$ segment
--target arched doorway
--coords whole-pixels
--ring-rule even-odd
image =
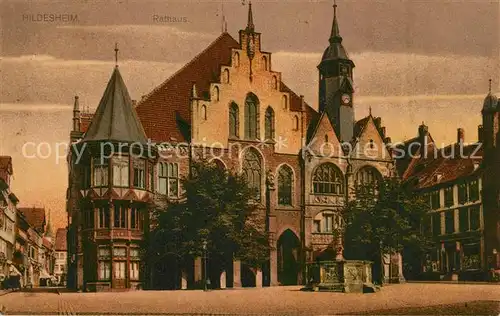
[[[278,282],[282,285],[296,285],[298,284],[300,268],[300,241],[296,235],[289,229],[282,233],[278,240],[277,249],[278,247]]]
[[[251,268],[247,265],[243,263],[241,265],[241,281],[242,287],[255,287],[256,285],[256,275],[252,268]]]

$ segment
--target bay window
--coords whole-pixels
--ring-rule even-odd
[[[125,157],[117,156],[113,158],[113,185],[119,187],[128,187],[129,185],[129,161],[128,157]]]
[[[133,186],[136,188],[145,189],[145,161],[143,160],[134,160],[133,163],[133,167],[134,177]]]
[[[107,186],[108,184],[108,159],[104,158],[105,157],[102,157],[98,158],[94,158],[93,161],[93,181],[92,183],[94,187],[100,187]]]
[[[98,228],[109,228],[110,226],[110,210],[109,205],[105,205],[98,208]]]
[[[116,202],[114,205],[114,227],[117,228],[127,228],[127,211],[128,209],[124,203],[120,203]]]

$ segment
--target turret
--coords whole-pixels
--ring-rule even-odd
[[[341,141],[349,141],[353,138],[355,120],[354,120],[353,97],[354,92],[352,79],[353,69],[355,66],[353,61],[349,59],[347,52],[342,44],[337,17],[337,6],[335,2],[334,7],[334,16],[329,41],[329,45],[326,49],[318,66],[319,74],[319,108],[320,112],[325,111],[333,123],[336,134]]]

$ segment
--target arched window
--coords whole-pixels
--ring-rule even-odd
[[[330,163],[325,163],[316,168],[313,177],[313,192],[320,194],[344,194],[344,180],[342,175],[340,171],[334,164]]]
[[[237,104],[233,102],[232,102],[229,109],[229,136],[235,138],[239,137],[239,109]]]
[[[225,83],[229,83],[230,81],[230,76],[229,71],[228,69],[224,69],[223,74],[223,78],[222,82]]]
[[[214,158],[211,162],[220,169],[225,170],[226,168],[226,167],[222,160],[218,159],[219,158]]]
[[[202,105],[200,113],[200,116],[202,120],[206,120],[207,118],[207,110],[206,105]]]
[[[247,97],[245,103],[245,138],[254,140],[259,138],[259,102],[258,97],[251,93]]]
[[[248,185],[250,189],[254,195],[255,200],[260,201],[261,197],[262,171],[262,164],[260,155],[255,149],[251,148],[245,152],[243,159],[243,173]]]
[[[267,58],[268,57],[264,56],[262,58],[262,69],[264,70],[268,70],[268,63]]]
[[[375,168],[371,166],[365,166],[358,170],[355,176],[355,185],[357,189],[363,193],[377,192],[382,176],[379,171]]]
[[[273,76],[272,83],[273,89],[277,90],[278,88],[278,81],[276,76]]]
[[[265,140],[273,140],[275,137],[275,117],[273,109],[269,106],[266,111],[265,118]]]
[[[283,95],[282,98],[282,107],[283,109],[287,109],[288,107],[288,99],[286,95]]]
[[[213,90],[213,98],[215,101],[219,101],[220,97],[219,96],[219,89],[216,85]]]
[[[298,130],[299,128],[299,119],[297,115],[295,115],[293,119],[293,130]]]
[[[278,176],[278,205],[292,205],[292,199],[293,177],[293,171],[289,166],[285,165],[279,169]]]
[[[239,67],[240,60],[240,56],[238,52],[235,52],[234,54],[233,61],[233,65],[235,68]]]

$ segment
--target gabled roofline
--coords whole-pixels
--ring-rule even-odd
[[[165,80],[151,91],[147,94],[142,97],[137,103],[135,107],[136,108],[139,106],[147,99],[152,95],[161,89],[173,78],[179,74],[192,64],[197,60],[199,59],[201,55],[202,55],[214,46],[218,41],[220,39],[224,36],[229,36],[235,41],[239,43],[236,39],[235,39],[227,32],[223,32],[214,40],[203,50],[190,60],[189,62],[184,65]]]

